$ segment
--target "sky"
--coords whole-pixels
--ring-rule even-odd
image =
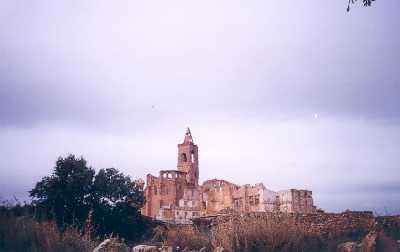
[[[369,9],[357,3],[346,13],[347,0],[306,1],[224,0],[119,1],[41,0],[30,1],[1,0],[0,8],[0,199],[28,199],[28,191],[43,177],[51,173],[57,158],[71,153],[84,157],[94,169],[114,167],[135,179],[158,173],[161,169],[176,169],[177,145],[183,141],[186,127],[190,127],[195,143],[199,146],[200,180],[219,178],[241,185],[262,182],[271,191],[295,188],[312,190],[315,206],[330,212],[339,212],[348,209],[373,211],[378,214],[400,214],[400,34],[398,30],[400,23],[400,0],[375,1]]]

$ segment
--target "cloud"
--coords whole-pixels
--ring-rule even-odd
[[[24,192],[43,175],[48,174],[56,157],[68,153],[83,154],[96,168],[112,166],[142,177],[148,172],[155,173],[160,169],[175,167],[176,155],[174,147],[186,126],[191,126],[201,149],[202,178],[221,177],[243,184],[264,181],[268,187],[276,190],[289,187],[311,187],[319,204],[331,209],[337,209],[328,201],[347,191],[352,194],[346,199],[362,204],[358,200],[370,193],[394,194],[398,192],[396,170],[398,155],[400,104],[398,97],[400,90],[398,70],[400,55],[400,38],[397,34],[399,1],[391,0],[371,8],[346,12],[345,4],[332,0],[319,4],[299,3],[295,5],[288,0],[271,3],[263,1],[203,1],[196,3],[184,1],[161,2],[145,1],[123,1],[118,3],[69,1],[42,1],[31,3],[4,0],[0,5],[0,122],[0,150],[7,158],[1,169],[7,171],[2,179],[3,193]],[[385,204],[377,201],[373,205]]]
[[[383,210],[383,206],[398,207],[392,196],[400,193],[398,186],[400,179],[397,172],[399,152],[395,147],[400,138],[398,125],[371,125],[361,121],[344,120],[339,118],[320,118],[316,121],[311,114],[308,119],[294,120],[276,123],[237,119],[227,121],[216,118],[205,121],[201,118],[190,122],[195,142],[199,145],[200,177],[202,181],[213,178],[222,178],[241,185],[262,182],[270,189],[277,190],[292,188],[304,188],[313,190],[317,206],[330,211],[339,211],[347,208]],[[2,163],[8,172],[2,175],[2,195],[22,195],[28,190],[42,177],[50,173],[57,157],[71,153],[84,156],[94,168],[115,167],[135,178],[144,178],[147,173],[158,174],[159,170],[176,168],[177,151],[176,144],[182,142],[185,128],[183,120],[171,120],[167,123],[141,132],[121,135],[68,127],[63,125],[38,127],[31,129],[14,129],[0,132],[1,146],[0,150],[7,158]],[[369,195],[379,195],[379,199],[370,199],[367,205],[361,201]]]
[[[95,6],[75,3],[39,4],[21,7],[18,2],[4,4],[9,7],[8,24],[0,27],[3,39],[0,45],[2,49],[0,107],[1,125],[26,126],[57,121],[89,125],[93,122],[116,129],[121,126],[112,124],[113,119],[126,122],[128,129],[133,123],[146,125],[158,122],[151,115],[155,105],[159,118],[167,118],[178,113],[190,118],[192,114],[208,115],[213,114],[234,117],[292,118],[314,113],[391,121],[399,119],[399,78],[396,67],[399,63],[399,37],[390,34],[398,25],[390,17],[380,18],[384,11],[375,6],[376,11],[368,14],[373,21],[367,27],[363,21],[366,15],[335,12],[342,7],[332,2],[313,7],[305,3],[298,11],[287,2],[265,6],[259,1],[247,4],[246,8],[236,3],[206,1],[199,5],[179,2],[168,5],[156,5],[148,3],[99,4]],[[282,16],[272,11],[282,7],[293,18],[282,20]],[[307,14],[317,8],[321,13]],[[206,11],[208,18],[203,18]]]

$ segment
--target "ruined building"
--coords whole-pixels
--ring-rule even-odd
[[[191,223],[191,219],[206,215],[210,215],[225,211],[248,212],[270,212],[274,211],[306,213],[312,213],[316,211],[313,200],[311,191],[293,189],[276,192],[268,190],[261,182],[253,186],[249,185],[240,186],[224,180],[213,179],[205,181],[202,185],[199,185],[199,170],[198,147],[194,142],[190,130],[187,129],[183,143],[178,145],[178,151],[177,170],[160,170],[159,176],[147,175],[145,193],[146,201],[145,205],[142,209],[142,214],[162,221],[179,224],[186,224]]]

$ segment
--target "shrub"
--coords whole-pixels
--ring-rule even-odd
[[[3,211],[0,214],[0,251],[49,251],[92,251],[97,242],[92,240],[85,239],[76,228],[68,227],[62,234],[57,225],[54,221],[38,222],[33,218],[26,216],[17,217],[13,215],[11,211],[7,212]]]
[[[321,251],[322,247],[322,243],[319,238],[306,233],[302,228],[295,224],[293,219],[283,215],[278,219],[272,218],[254,218],[250,216],[234,216],[236,215],[230,217],[229,221],[217,224],[213,228],[211,234],[211,242],[214,247],[222,246],[226,249],[233,251],[244,251],[242,252],[252,251]]]
[[[178,225],[180,226],[175,226],[168,228],[167,235],[165,243],[170,246],[179,247],[183,249],[194,250],[199,250],[204,247],[210,249],[211,245],[209,238],[205,235],[199,232],[196,227],[189,225]]]
[[[71,225],[77,226],[80,230],[84,229],[85,222],[90,212],[94,228],[93,231],[99,236],[103,238],[112,234],[116,235],[132,242],[140,240],[143,236],[146,223],[139,212],[144,203],[144,195],[143,188],[140,183],[132,181],[130,177],[125,175],[114,168],[100,169],[96,175],[93,168],[87,166],[87,162],[83,157],[78,158],[72,154],[64,158],[59,157],[51,175],[43,177],[30,192],[32,199],[32,207],[38,220],[55,220],[59,227],[63,230]]]

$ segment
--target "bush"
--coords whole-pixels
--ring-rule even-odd
[[[279,219],[269,218],[254,218],[250,216],[234,216],[230,217],[229,221],[214,226],[210,237],[213,247],[221,246],[232,251],[244,251],[242,252],[252,251],[321,251],[323,248],[320,238],[306,233],[302,228],[295,224],[293,219],[283,215]]]
[[[146,224],[140,213],[140,209],[144,203],[144,193],[141,183],[137,183],[114,168],[100,169],[96,175],[94,168],[87,166],[87,161],[82,157],[78,158],[72,154],[64,158],[58,158],[52,173],[48,176],[43,177],[30,192],[32,199],[32,205],[35,211],[35,217],[39,220],[55,220],[59,228],[63,230],[72,225],[82,230],[90,212],[94,228],[93,231],[99,236],[103,238],[112,234],[116,235],[132,242],[140,240],[144,234],[144,229]]]
[[[0,251],[72,251],[92,251],[97,242],[83,237],[77,229],[69,226],[62,234],[54,221],[47,221],[39,223],[31,217],[27,216],[15,216],[10,209],[10,211],[4,211],[4,208],[0,213]]]
[[[258,251],[272,252],[275,251],[283,252],[296,251],[329,251],[328,244],[324,242],[320,237],[306,232],[305,228],[296,224],[294,219],[284,214],[277,218],[255,218],[250,215],[231,215],[221,222],[212,224],[211,230],[206,233],[202,233],[194,226],[171,226],[166,229],[161,228],[157,229],[156,236],[161,238],[166,245],[182,248],[188,250],[198,250],[203,247],[210,251],[214,248],[221,247],[228,251],[239,251],[243,252]]]
[[[167,235],[165,243],[170,246],[179,247],[183,249],[194,250],[199,250],[204,247],[210,250],[211,244],[209,238],[203,234],[198,231],[196,227],[187,225],[183,226],[173,226],[168,229]]]

